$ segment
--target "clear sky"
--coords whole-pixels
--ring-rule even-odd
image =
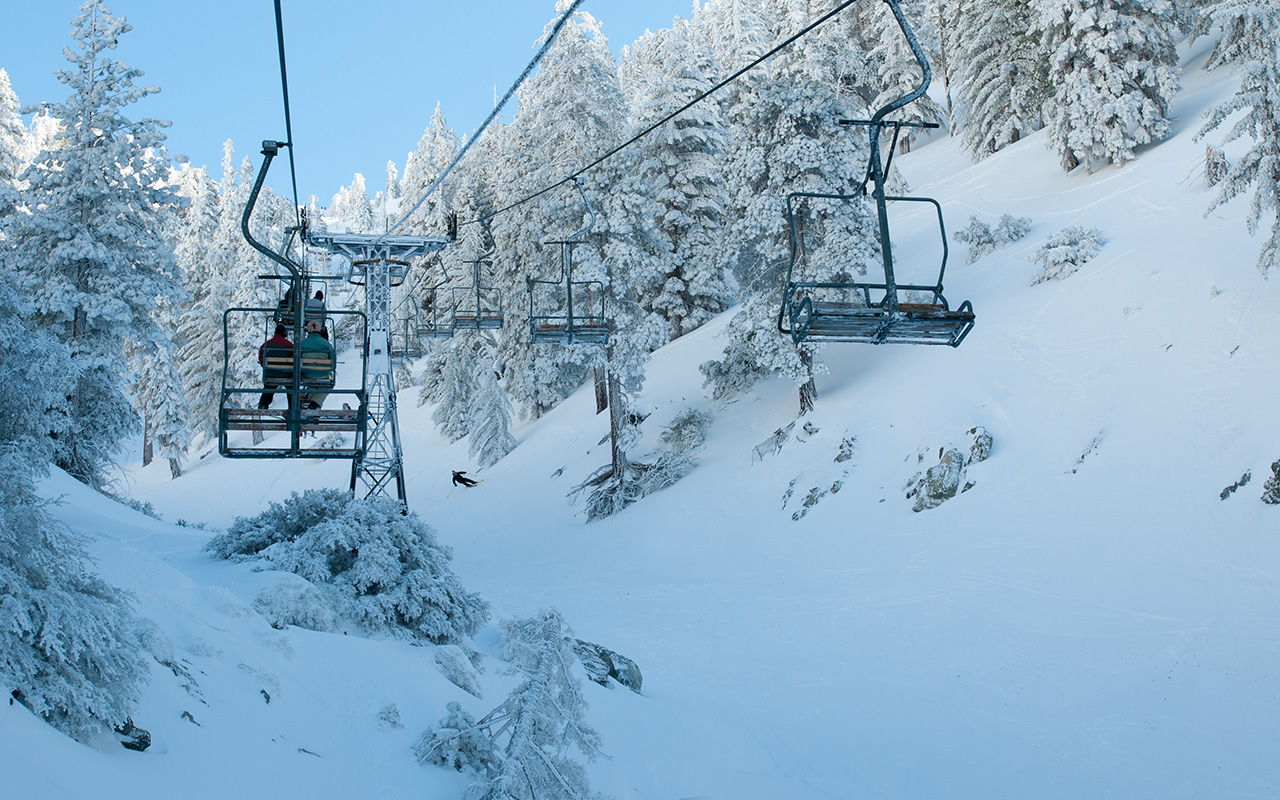
[[[530,59],[545,25],[556,16],[554,0],[366,0],[283,0],[292,120],[301,200],[314,193],[324,203],[357,172],[364,173],[370,194],[385,187],[386,162],[393,159],[401,172],[439,101],[450,126],[465,139],[492,109],[495,95],[504,93]],[[273,0],[108,0],[113,15],[126,18],[134,30],[124,36],[113,56],[146,73],[137,83],[160,86],[161,92],[134,107],[131,116],[170,119],[168,149],[218,173],[224,140],[234,140],[237,164],[247,154],[258,164],[261,140],[286,138],[279,76]],[[67,93],[52,71],[67,65],[61,51],[72,44],[68,32],[81,0],[1,0],[0,59],[22,104],[65,100]],[[674,16],[691,16],[694,0],[588,0],[579,8],[601,20],[615,54],[647,30],[669,27]],[[286,168],[277,160],[269,182],[279,191],[289,193]]]

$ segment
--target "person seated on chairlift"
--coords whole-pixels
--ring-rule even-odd
[[[258,352],[258,362],[265,367],[264,354],[268,349],[280,351],[288,351],[291,355],[293,348],[293,344],[287,337],[287,330],[284,325],[277,324],[274,331],[274,335],[261,345]],[[274,390],[279,389],[287,390],[288,386],[275,381],[264,381],[264,391],[258,404],[258,408],[264,410],[269,408],[274,398]],[[292,408],[292,395],[286,391],[286,397],[289,407]]]
[[[328,377],[332,370],[307,367],[306,360],[308,354],[323,355],[331,366],[335,363],[335,352],[332,344],[320,334],[324,326],[320,322],[313,320],[306,323],[307,334],[300,344],[300,350],[304,361],[301,372],[302,382],[321,380]],[[328,391],[304,393],[301,397],[303,408],[313,410],[321,408]]]
[[[327,340],[329,338],[327,330],[324,326],[324,322],[327,314],[323,291],[317,290],[312,298],[307,299],[305,305],[305,316],[308,321],[317,321],[321,324],[320,335]]]
[[[279,301],[275,318],[277,322],[284,322],[292,317],[294,305],[294,290],[291,285]]]

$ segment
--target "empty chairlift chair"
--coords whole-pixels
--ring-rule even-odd
[[[914,123],[886,120],[886,116],[922,96],[930,83],[930,70],[925,56],[896,0],[887,1],[922,70],[922,82],[913,91],[879,109],[870,120],[840,120],[842,126],[868,126],[870,151],[867,172],[859,187],[850,194],[793,193],[787,197],[787,211],[791,240],[791,256],[778,321],[778,329],[798,344],[807,340],[852,342],[921,344],[958,346],[973,327],[975,316],[969,300],[952,310],[942,292],[947,255],[946,233],[940,204],[932,198],[886,195],[884,183],[902,127],[938,127],[931,123]],[[829,200],[844,203],[859,201],[870,183],[876,209],[884,281],[852,280],[848,264],[830,274],[847,276],[822,280],[804,275],[811,269],[796,218],[796,201],[803,198]],[[935,284],[905,284],[897,282],[889,226],[888,201],[932,205],[941,237],[941,260]],[[888,161],[881,164],[880,135],[887,127],[893,131]],[[913,293],[908,301],[901,296],[905,292]]]
[[[483,285],[484,265],[492,265],[491,257],[495,251],[491,250],[472,262],[472,285],[467,287],[459,287],[454,290],[452,319],[454,329],[491,330],[501,329],[504,323],[501,295],[495,287]]]
[[[605,345],[609,342],[610,328],[604,312],[604,282],[597,280],[573,281],[572,260],[572,247],[583,242],[583,237],[595,226],[595,213],[579,181],[574,181],[591,217],[585,227],[564,240],[543,242],[560,246],[561,258],[561,277],[557,280],[538,280],[530,278],[527,282],[530,301],[530,323],[531,341],[536,344],[571,344],[576,343]]]

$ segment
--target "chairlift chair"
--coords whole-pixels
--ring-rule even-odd
[[[482,278],[483,273],[482,265],[492,265],[491,258],[495,251],[491,250],[468,264],[472,264],[472,285],[467,287],[458,287],[454,289],[453,304],[453,329],[494,330],[502,329],[504,320],[501,294],[495,287],[483,285]]]
[[[937,128],[937,124],[887,120],[886,116],[922,96],[929,85],[931,73],[926,58],[897,1],[886,0],[922,71],[922,81],[914,90],[877,110],[870,120],[840,120],[840,125],[868,127],[870,152],[867,172],[859,187],[851,194],[793,193],[787,197],[787,214],[791,240],[791,256],[777,324],[779,332],[789,334],[797,345],[807,340],[844,342],[921,344],[958,346],[972,329],[975,317],[971,303],[967,300],[952,310],[942,292],[947,255],[946,233],[940,204],[932,198],[886,195],[884,186],[901,129],[910,127]],[[801,198],[853,201],[863,197],[869,182],[876,207],[884,282],[849,280],[800,280],[797,267],[807,260],[801,232],[796,223],[796,201]],[[935,210],[943,250],[936,283],[930,285],[897,283],[895,265],[889,228],[888,201],[930,204]],[[880,135],[886,128],[893,131],[887,162],[881,164]],[[901,298],[902,292],[929,295],[927,300]]]
[[[598,280],[574,281],[572,270],[572,247],[583,242],[583,238],[594,227],[596,216],[579,180],[574,181],[590,216],[586,226],[564,240],[543,242],[560,246],[561,258],[561,277],[557,280],[526,279],[530,302],[530,323],[531,341],[536,344],[575,344],[608,345],[610,328],[604,312],[604,283]]]
[[[446,275],[445,281],[428,289],[424,305],[416,312],[416,334],[419,339],[438,339],[449,338],[454,335],[454,320],[451,302],[442,302],[447,296],[452,300],[451,294],[442,290],[448,279]]]
[[[362,458],[367,426],[366,393],[363,368],[360,387],[337,387],[335,378],[336,366],[327,356],[304,355],[300,346],[305,320],[295,312],[316,276],[310,276],[304,266],[288,257],[288,243],[299,228],[291,228],[279,253],[255,240],[248,225],[268,170],[282,142],[263,141],[263,161],[241,218],[241,231],[249,245],[289,271],[289,276],[271,275],[263,278],[288,281],[295,303],[290,314],[280,318],[282,307],[266,308],[251,307],[229,308],[224,313],[224,359],[218,425],[219,453],[227,458]],[[259,342],[232,341],[230,320],[237,314],[259,318],[270,330],[287,319],[293,334],[293,348],[263,348],[262,385],[240,386],[232,373],[231,354],[239,348],[258,348]],[[302,409],[302,395],[319,392],[348,398],[340,410]],[[337,432],[351,434],[350,446],[322,447],[317,437],[312,447],[304,439],[304,433]],[[285,394],[288,399],[286,412],[258,408],[252,399],[267,392]],[[268,432],[287,432],[289,441],[283,445],[273,440],[260,448],[261,435]],[[253,443],[247,446],[232,434],[244,431],[254,432]],[[362,312],[340,311],[331,313],[357,315],[367,332],[367,319]],[[235,326],[239,330],[256,326]]]
[[[296,344],[292,347],[272,346],[264,347],[261,385],[239,385],[233,374],[230,357],[238,348],[257,347],[257,343],[232,342],[232,319],[237,315],[251,315],[271,319],[277,309],[238,307],[224,311],[224,358],[221,400],[219,412],[219,454],[229,458],[285,458],[354,459],[360,457],[367,426],[363,372],[360,386],[342,387],[335,382],[336,363],[325,354],[306,353]],[[233,434],[242,430],[260,433],[288,432],[287,442],[279,442],[275,436],[261,446],[240,442]],[[318,438],[309,439],[302,434],[329,432],[351,434],[350,440],[341,447],[321,446]],[[302,396],[313,393],[326,393],[330,405],[341,401],[343,408],[302,409]],[[286,395],[287,409],[258,409],[256,400],[265,392]],[[341,311],[333,313],[352,315],[364,320],[363,312]]]

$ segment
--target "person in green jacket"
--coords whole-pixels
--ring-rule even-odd
[[[321,335],[322,323],[314,320],[306,323],[307,334],[299,345],[303,361],[301,376],[304,383],[327,378],[336,364],[334,346]],[[329,391],[312,392],[302,395],[302,406],[306,409],[320,409]],[[323,354],[331,366],[329,370],[312,368],[308,370],[306,362],[308,354],[314,356]]]

